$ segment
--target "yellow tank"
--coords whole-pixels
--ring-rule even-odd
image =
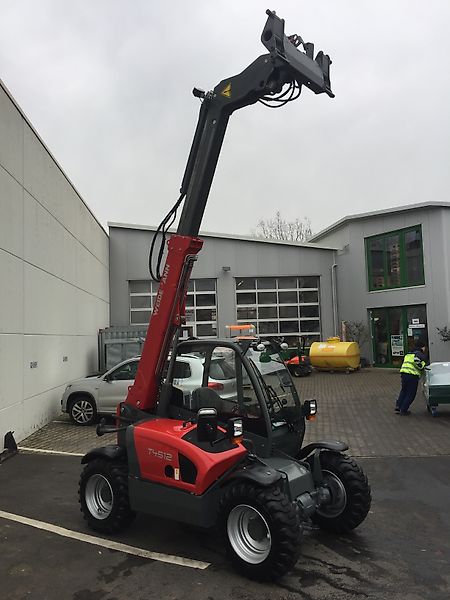
[[[360,351],[358,343],[354,342],[341,342],[339,337],[327,338],[326,342],[312,342],[309,355],[313,367],[320,370],[336,370],[349,371],[358,369],[360,365]]]

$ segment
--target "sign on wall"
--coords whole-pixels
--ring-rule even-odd
[[[391,354],[393,357],[396,356],[403,356],[404,354],[404,341],[403,334],[399,334],[401,335],[391,335]]]

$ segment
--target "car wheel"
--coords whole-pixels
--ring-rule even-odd
[[[68,412],[71,420],[77,425],[83,426],[95,424],[97,413],[95,402],[90,396],[85,395],[81,395],[74,398],[70,403]]]
[[[229,487],[225,492],[220,505],[220,525],[228,553],[236,569],[247,577],[262,581],[277,580],[295,565],[300,549],[301,529],[297,509],[279,488],[264,488],[245,482],[240,482]]]
[[[82,513],[90,528],[103,533],[113,533],[123,529],[131,523],[135,516],[129,505],[128,486],[128,469],[126,461],[113,461],[98,458],[88,463],[82,472],[79,484],[79,499]]]

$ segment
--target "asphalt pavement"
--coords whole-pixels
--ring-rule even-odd
[[[332,536],[315,529],[307,533],[303,542],[301,556],[294,570],[276,584],[260,584],[246,580],[233,572],[216,535],[187,529],[174,522],[139,515],[130,529],[112,539],[131,547],[209,563],[205,569],[177,565],[102,547],[102,536],[97,536],[98,546],[72,538],[77,532],[92,535],[83,522],[77,502],[77,484],[81,468],[78,457],[20,454],[0,466],[1,509],[4,514],[28,517],[35,526],[0,517],[0,557],[1,597],[5,600],[101,600],[145,599],[251,600],[280,599],[330,600],[369,599],[410,600],[448,600],[450,593],[450,480],[450,457],[360,459],[360,463],[369,476],[373,491],[373,506],[367,520],[350,536]],[[41,528],[42,523],[58,526],[68,531],[68,537]]]

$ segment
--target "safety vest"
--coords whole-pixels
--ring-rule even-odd
[[[425,362],[423,361],[417,356],[413,353],[406,354],[401,368],[399,373],[403,373],[413,375],[420,377],[425,366]]]

